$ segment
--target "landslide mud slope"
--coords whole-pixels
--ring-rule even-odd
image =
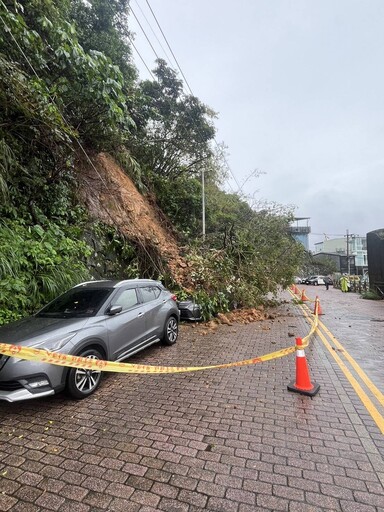
[[[174,280],[183,285],[185,270],[187,266],[180,254],[178,245],[175,237],[171,230],[167,229],[165,220],[146,198],[141,195],[131,180],[110,155],[101,153],[92,158],[92,163],[82,160],[77,166],[79,189],[80,196],[91,217],[104,223],[115,227],[125,236],[132,241],[151,259],[156,258],[156,266],[164,265]]]

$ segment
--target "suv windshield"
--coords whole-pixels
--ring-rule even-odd
[[[95,315],[105,300],[112,291],[112,288],[104,288],[100,289],[92,288],[75,289],[70,290],[59,297],[43,308],[36,316],[39,317],[54,317],[58,318],[81,317],[90,317]]]

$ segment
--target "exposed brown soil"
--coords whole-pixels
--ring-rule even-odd
[[[175,282],[181,284],[185,281],[184,277],[187,265],[180,255],[178,246],[175,236],[165,225],[164,218],[137,189],[132,181],[110,155],[101,153],[92,158],[92,164],[85,160],[79,161],[77,166],[79,187],[79,193],[92,218],[115,227],[130,240],[134,242],[153,264],[157,266],[161,272],[165,270],[170,274]]]

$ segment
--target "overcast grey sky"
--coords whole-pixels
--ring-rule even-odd
[[[218,113],[216,139],[228,146],[228,164],[240,185],[257,168],[265,174],[247,181],[246,192],[260,199],[296,206],[295,216],[310,217],[311,245],[324,238],[323,233],[331,236],[348,232],[361,235],[384,226],[384,70],[383,61],[384,39],[384,0],[196,0],[148,0],[195,95]],[[131,5],[160,56],[165,57],[144,17],[143,13],[167,50],[145,0],[131,0]],[[155,56],[133,17],[130,28],[136,33],[136,45],[148,66],[153,69]],[[141,78],[148,78],[148,73],[135,55]],[[232,188],[236,191],[237,187],[232,179]]]

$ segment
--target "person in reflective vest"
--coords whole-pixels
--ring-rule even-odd
[[[349,286],[349,280],[347,276],[342,276],[340,279],[340,283],[341,291],[344,292],[348,292]]]

